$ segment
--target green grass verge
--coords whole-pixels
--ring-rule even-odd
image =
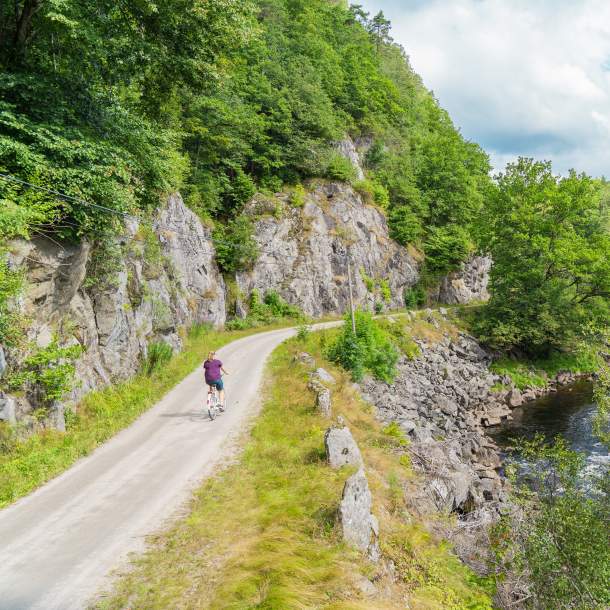
[[[286,324],[262,329],[229,332],[209,330],[200,327],[186,338],[183,350],[149,376],[142,374],[119,384],[88,394],[79,404],[75,415],[68,415],[66,433],[49,430],[35,434],[23,440],[14,440],[7,425],[0,426],[0,465],[0,508],[4,507],[27,494],[59,474],[124,428],[163,397],[172,388],[200,365],[210,350],[219,348],[237,339],[259,332],[290,325]]]
[[[582,346],[576,350],[569,352],[556,353],[546,359],[527,361],[514,360],[507,358],[502,358],[493,363],[490,368],[495,374],[506,375],[511,378],[516,387],[522,390],[528,387],[547,387],[549,380],[562,371],[569,371],[576,374],[587,374],[595,372],[601,368],[603,361],[596,347]]]
[[[403,491],[413,478],[405,450],[406,442],[398,426],[380,427],[368,406],[359,399],[347,374],[322,361],[320,345],[327,345],[337,331],[325,331],[287,342],[274,352],[269,365],[264,406],[237,461],[204,483],[196,494],[186,517],[152,540],[151,548],[118,580],[113,591],[97,606],[106,610],[125,608],[205,608],[223,610],[254,608],[273,610],[310,609],[404,608],[406,600],[410,609],[490,610],[490,599],[471,573],[451,553],[447,546],[436,541],[407,515]],[[307,389],[307,372],[302,365],[294,365],[294,353],[306,349],[337,378],[333,389],[333,411],[345,417],[362,451],[374,500],[374,511],[380,519],[382,551],[396,565],[396,578],[392,578],[341,542],[336,516],[345,480],[352,471],[348,468],[335,471],[326,466],[323,434],[328,424],[315,410],[313,396]],[[361,577],[376,578],[379,596],[369,599],[355,585]]]

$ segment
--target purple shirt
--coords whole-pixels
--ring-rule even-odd
[[[204,363],[205,375],[205,379],[206,383],[213,382],[220,380],[222,376],[221,373],[222,362],[217,359],[212,360],[206,360]]]

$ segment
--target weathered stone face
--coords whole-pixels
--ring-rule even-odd
[[[349,305],[347,250],[350,254],[355,305],[372,309],[376,302],[384,302],[379,286],[370,291],[365,283],[365,276],[374,282],[387,281],[391,295],[385,306],[395,308],[404,306],[404,289],[413,286],[418,281],[418,264],[405,249],[389,238],[388,222],[380,211],[363,203],[361,197],[348,185],[339,183],[319,184],[306,196],[303,208],[291,208],[288,196],[278,195],[285,211],[280,219],[270,216],[256,220],[256,237],[261,255],[251,271],[237,274],[238,287],[244,295],[256,289],[262,294],[273,289],[290,303],[296,305],[309,315],[316,316],[332,313],[343,313]]]
[[[443,303],[452,304],[465,304],[475,301],[486,301],[490,298],[487,290],[489,282],[489,274],[493,263],[490,257],[474,256],[464,263],[459,271],[450,274],[443,279],[439,288],[438,300]]]
[[[203,226],[196,215],[185,206],[179,195],[171,195],[152,221],[152,229],[160,251],[160,259],[152,272],[147,264],[138,224],[134,221],[128,221],[124,234],[117,241],[123,247],[112,281],[92,283],[87,277],[92,271],[91,247],[87,242],[72,246],[47,240],[16,241],[11,244],[11,267],[24,269],[26,276],[26,288],[19,302],[20,311],[29,319],[28,338],[43,348],[57,335],[63,345],[79,344],[85,349],[76,364],[77,385],[68,399],[75,400],[87,392],[115,380],[126,378],[137,371],[149,343],[162,340],[177,348],[181,347],[180,329],[195,323],[208,323],[218,327],[225,323],[225,285],[216,265],[210,231]],[[62,428],[63,407],[56,405],[50,411],[49,425]],[[20,353],[9,353],[7,362],[18,361]],[[26,407],[18,410],[21,416],[28,414]]]

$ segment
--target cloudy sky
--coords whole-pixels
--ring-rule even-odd
[[[502,169],[506,163],[520,155],[552,160],[555,171],[562,174],[572,167],[596,176],[610,176],[610,0],[351,0],[372,13],[383,10],[393,23],[393,38],[404,46],[414,67],[450,114],[467,138],[478,142],[489,152],[496,169]]]

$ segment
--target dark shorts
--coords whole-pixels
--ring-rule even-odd
[[[220,380],[206,382],[209,387],[211,388],[215,388],[219,391],[222,391],[224,388],[224,384],[222,379],[218,379]]]

